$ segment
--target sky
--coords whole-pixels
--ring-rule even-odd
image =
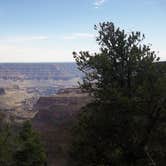
[[[135,31],[140,31],[146,35],[146,43],[152,43],[152,49],[156,51],[161,60],[166,60],[166,0],[0,0],[0,62],[69,62],[73,61],[72,51],[84,51],[97,52],[99,47],[95,40],[97,33],[94,29],[94,25],[104,21],[110,21],[114,22],[115,26],[120,27],[128,32]]]

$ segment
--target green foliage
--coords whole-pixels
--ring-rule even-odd
[[[31,125],[30,122],[25,122],[21,128],[20,131],[14,133],[13,128],[8,125],[4,124],[0,124],[0,166],[44,166],[46,163],[46,155],[43,146],[40,142],[40,139],[38,134],[33,130]]]
[[[13,162],[12,153],[13,155],[12,142],[12,138],[10,128],[8,125],[3,125],[5,124],[1,125],[0,130],[0,165],[7,166],[12,166]]]
[[[25,122],[19,134],[18,141],[19,146],[18,147],[15,154],[16,165],[19,166],[44,166],[44,164],[46,160],[46,156],[42,145],[39,140],[39,137],[37,133],[33,131],[32,127],[30,123],[31,122]]]
[[[84,73],[83,83],[80,84],[82,88],[90,93],[94,98],[94,102],[85,107],[80,116],[79,121],[73,132],[74,139],[72,148],[71,157],[73,160],[73,165],[82,166],[86,165],[89,166],[130,166],[165,165],[166,161],[166,124],[165,120],[166,116],[166,71],[165,65],[161,64],[154,51],[151,51],[150,46],[144,44],[143,40],[146,37],[139,32],[126,33],[125,31],[115,27],[113,23],[109,22],[105,23],[105,22],[94,27],[100,33],[96,40],[100,46],[100,53],[96,53],[92,55],[88,52],[73,53],[79,69]]]

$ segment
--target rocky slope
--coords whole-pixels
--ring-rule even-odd
[[[34,105],[40,96],[51,96],[56,94],[58,90],[62,88],[71,87],[75,86],[80,79],[81,75],[77,68],[76,63],[0,63],[0,110],[5,112],[9,112],[14,117],[17,122],[21,122],[25,120],[30,119],[34,116],[34,112],[32,110],[33,105]]]
[[[5,93],[5,89],[4,88],[0,88],[0,95],[4,95]]]
[[[47,152],[48,156],[48,165],[51,166],[66,166],[67,164],[68,153],[67,153],[71,138],[71,128],[81,108],[82,107],[86,105],[90,100],[90,98],[87,94],[83,93],[82,93],[77,89],[67,89],[56,96],[54,97],[41,97],[38,102],[34,108],[38,112],[32,122],[35,129],[40,132],[43,141],[46,147]]]

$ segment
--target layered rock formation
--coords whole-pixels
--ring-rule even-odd
[[[46,80],[50,79],[59,80],[65,80],[80,76],[80,72],[77,69],[77,67],[75,63],[0,63],[0,79],[2,79],[9,80],[7,79],[16,80],[20,79],[35,80],[33,79],[42,80]]]
[[[71,135],[70,130],[78,114],[82,107],[86,105],[90,100],[90,98],[87,94],[83,93],[82,93],[77,89],[70,89],[70,94],[68,89],[54,97],[41,97],[38,102],[34,108],[34,109],[38,111],[38,112],[32,122],[37,131],[39,131],[42,137],[44,143],[46,147],[48,156],[48,165],[51,166],[66,166],[67,162],[68,154],[67,155],[68,148],[70,144]]]

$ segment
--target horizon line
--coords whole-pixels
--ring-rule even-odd
[[[45,61],[45,62],[44,61],[40,62],[35,61],[33,62],[29,61],[31,62],[26,61],[28,62],[0,62],[0,64],[7,63],[76,63],[75,61],[59,61],[49,62]]]

